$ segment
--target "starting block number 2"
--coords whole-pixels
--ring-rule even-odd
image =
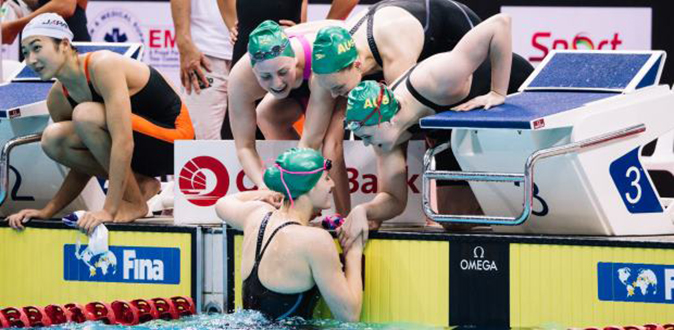
[[[610,174],[619,193],[627,209],[631,213],[647,213],[662,212],[663,210],[661,205],[646,172],[639,161],[639,148],[637,148],[612,162],[609,168]]]

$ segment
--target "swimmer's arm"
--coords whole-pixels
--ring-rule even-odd
[[[417,60],[423,47],[424,38],[407,38],[414,31],[399,31],[401,27],[383,25],[375,28],[373,33],[379,49],[385,69],[383,71],[385,82],[390,85],[410,68],[417,63]],[[412,39],[408,42],[400,42],[405,39]]]
[[[379,188],[377,193],[372,200],[356,207],[365,207],[367,220],[381,223],[382,222],[393,218],[401,214],[405,210],[407,202],[407,176],[405,155],[406,145],[398,146],[386,153],[379,148],[373,146],[377,160],[376,164],[377,168]]]
[[[311,95],[308,104],[304,126],[304,130],[299,143],[299,147],[305,147],[318,150],[323,143],[329,124],[330,124],[336,102],[328,90],[321,88],[316,81],[316,79],[312,79],[310,83]]]
[[[50,116],[54,123],[68,120],[72,120],[72,107],[63,93],[63,91],[61,83],[57,81],[51,88],[46,101],[47,106]]]
[[[121,204],[124,191],[124,184],[131,171],[131,159],[134,147],[134,143],[132,138],[131,107],[129,92],[124,71],[110,68],[125,68],[121,58],[112,54],[100,54],[97,61],[93,62],[90,70],[93,77],[92,81],[104,100],[106,125],[111,137],[111,151],[107,160],[99,160],[105,168],[108,164],[107,168],[109,175],[109,186],[104,205],[104,209],[114,218]]]
[[[345,268],[343,273],[342,271],[337,249],[331,235],[326,231],[321,230],[316,232],[312,240],[311,249],[305,249],[314,279],[322,295],[334,317],[342,321],[355,322],[359,320],[361,311],[363,286],[361,277],[362,271],[361,264],[362,260],[362,244],[345,252]]]
[[[55,214],[59,212],[77,198],[84,189],[92,176],[76,170],[70,169],[58,191],[42,210],[45,219],[51,218]]]
[[[281,202],[283,196],[277,192],[269,190],[257,190],[255,191],[242,192],[228,195],[218,200],[215,207],[216,213],[221,220],[236,229],[243,230],[246,226],[246,219],[259,218],[258,213],[265,213],[274,210],[272,202]]]
[[[249,179],[260,188],[266,188],[262,179],[264,168],[260,157],[256,150],[255,136],[256,130],[256,114],[255,101],[263,97],[265,92],[259,85],[253,73],[247,53],[237,62],[230,74],[228,85],[228,94],[230,109],[230,124],[235,143],[238,159],[241,164],[244,171]]]
[[[505,97],[507,93],[509,82],[512,59],[511,17],[505,14],[498,14],[486,20],[467,33],[459,42],[453,51],[449,52],[449,56],[443,58],[443,67],[457,74],[449,75],[461,80],[470,75],[489,57],[491,64],[491,91]]]
[[[330,19],[345,20],[349,15],[355,6],[358,4],[359,0],[333,0],[331,5],[330,10],[326,18],[326,19]]]

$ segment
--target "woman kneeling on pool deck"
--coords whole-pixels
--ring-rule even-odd
[[[22,223],[31,218],[49,219],[76,198],[93,176],[109,178],[109,186],[103,209],[86,213],[78,222],[79,227],[90,233],[101,222],[129,222],[145,216],[148,211],[146,201],[158,192],[160,185],[153,177],[173,173],[173,141],[180,139],[194,139],[194,132],[187,110],[173,87],[154,69],[141,62],[107,51],[101,51],[80,55],[71,44],[72,34],[62,17],[50,13],[37,16],[23,29],[21,49],[28,66],[36,72],[42,80],[57,79],[47,97],[47,105],[53,123],[44,130],[41,143],[44,151],[51,158],[70,169],[59,190],[49,203],[41,210],[26,209],[7,217],[11,226],[18,229],[24,228]]]
[[[224,197],[216,205],[216,212],[227,224],[244,232],[241,273],[243,279],[243,308],[260,311],[273,320],[296,316],[310,319],[320,294],[324,298],[334,317],[340,320],[359,321],[362,302],[361,258],[368,234],[366,225],[349,249],[344,250],[345,263],[343,272],[334,240],[328,232],[322,229],[308,226],[311,216],[321,210],[331,208],[331,192],[334,185],[327,172],[331,166],[331,162],[323,158],[319,152],[312,149],[298,149],[292,148],[278,156],[274,165],[266,169],[263,176],[264,182],[270,190],[261,190],[238,193]]]
[[[434,55],[412,67],[395,82],[391,88],[371,80],[362,82],[349,93],[345,122],[348,128],[363,140],[364,144],[373,146],[377,162],[377,174],[380,183],[377,194],[371,201],[355,206],[340,229],[340,239],[346,247],[357,237],[364,218],[370,221],[370,229],[377,228],[383,221],[393,218],[404,211],[407,201],[406,163],[405,154],[406,143],[418,129],[418,119],[445,110],[466,111],[482,107],[486,109],[503,104],[507,94],[512,93],[523,83],[531,69],[529,65],[515,65],[512,61],[511,20],[508,15],[498,14],[486,20],[467,33],[452,51]],[[455,170],[461,170],[454,157],[441,159],[435,158],[439,166],[448,166]],[[491,64],[491,72],[480,72],[479,67],[487,59]],[[444,226],[448,229],[465,229],[468,227]]]

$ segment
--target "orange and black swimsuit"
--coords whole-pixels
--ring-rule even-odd
[[[174,140],[194,140],[194,130],[186,107],[173,89],[154,68],[150,67],[150,77],[146,85],[139,91],[130,97],[132,117],[132,124],[134,144],[131,167],[134,172],[153,177],[162,175],[173,174],[174,154]],[[90,101],[104,104],[104,100],[95,90],[91,82],[88,67],[91,52],[85,56],[84,70],[92,97]],[[75,101],[69,94],[64,86],[63,91],[73,109],[80,103],[89,100]]]

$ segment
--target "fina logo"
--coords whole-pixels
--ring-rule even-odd
[[[229,188],[229,174],[226,168],[221,162],[214,158],[209,156],[200,156],[192,159],[185,164],[179,173],[178,184],[180,190],[189,202],[197,206],[208,207],[214,205],[220,198],[225,196]]]
[[[89,25],[89,31],[93,41],[118,42],[137,42],[144,43],[144,35],[139,21],[132,13],[120,8],[110,8],[99,13]]]
[[[635,273],[636,278],[635,280],[630,267],[624,267],[617,270],[618,280],[624,285],[628,297],[635,296],[635,289],[639,289],[636,293],[640,293],[642,296],[651,295],[657,295],[657,286],[658,282],[655,273],[650,269],[640,269]]]
[[[124,250],[123,255],[123,278],[126,280],[132,279],[137,280],[162,281],[164,280],[164,262],[160,259],[140,259],[136,258],[136,250]]]
[[[636,302],[666,303],[670,304],[674,303],[672,295],[674,292],[674,266],[638,264],[607,263],[598,263],[598,287],[600,300],[611,301]]]
[[[481,271],[498,271],[496,262],[492,260],[484,259],[485,251],[482,246],[476,246],[473,250],[473,258],[469,260],[463,258],[460,262],[460,267],[462,270]]]
[[[65,244],[64,249],[64,280],[70,281],[133,283],[154,284],[180,284],[180,249],[174,248],[112,246],[104,253],[93,255],[87,247],[82,250],[80,245]],[[122,270],[118,271],[118,259],[122,260]]]

